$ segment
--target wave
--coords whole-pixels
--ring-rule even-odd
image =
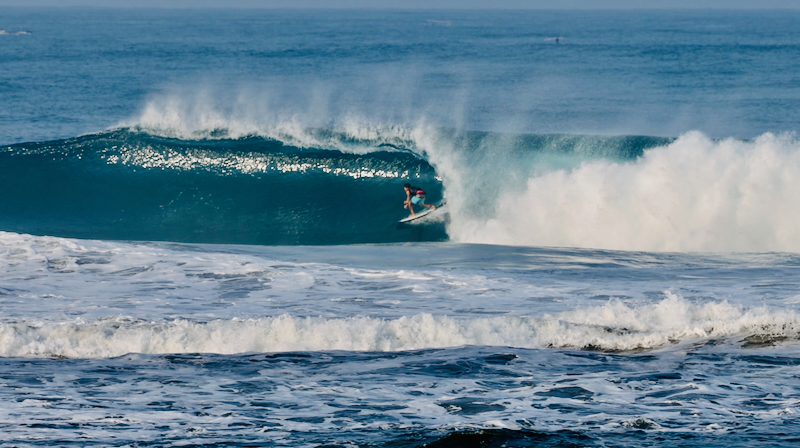
[[[9,32],[2,29],[0,29],[0,35],[29,35],[32,33],[25,31]]]
[[[363,154],[371,153],[378,145],[408,151],[424,159],[442,181],[442,192],[447,196],[450,220],[445,230],[447,237],[455,242],[534,246],[553,246],[648,251],[800,251],[800,235],[793,230],[800,217],[800,144],[793,134],[765,134],[753,140],[712,139],[696,131],[674,138],[635,136],[552,135],[469,132],[433,126],[420,119],[392,126],[348,114],[323,128],[309,127],[308,123],[320,123],[320,118],[306,112],[277,113],[271,108],[255,115],[247,106],[223,108],[201,95],[187,98],[166,97],[150,102],[135,124],[151,132],[190,138],[206,137],[218,131],[222,135],[260,135],[307,147],[318,147]]]
[[[347,114],[334,124],[311,126],[318,122],[305,116],[224,112],[205,106],[172,105],[164,101],[151,103],[129,126],[72,139],[13,145],[0,152],[0,185],[8,194],[0,203],[7,212],[0,219],[0,228],[16,232],[87,238],[247,244],[340,244],[451,240],[455,242],[534,246],[551,246],[650,251],[800,251],[800,234],[794,231],[800,212],[800,144],[793,135],[765,134],[754,140],[714,140],[696,131],[677,137],[516,134],[469,131],[433,126],[422,121],[392,126]],[[414,226],[396,227],[407,212],[401,206],[405,181],[424,187],[432,201],[447,198],[448,216]]]
[[[215,129],[186,140],[136,126],[64,140],[13,145],[0,150],[0,184],[8,194],[0,200],[0,207],[7,211],[0,219],[0,228],[7,231],[80,238],[250,244],[341,244],[447,240],[447,215],[413,225],[398,227],[397,222],[409,213],[401,207],[405,196],[401,186],[407,181],[424,187],[431,202],[445,197],[447,183],[433,160],[442,155],[443,143],[459,144],[459,157],[483,157],[485,147],[494,145],[507,137],[489,133],[468,133],[423,127],[383,133],[308,128],[291,135],[264,132],[231,138],[232,131]],[[525,162],[516,165],[531,167],[528,155],[560,166],[593,157],[634,157],[648,141],[635,137],[609,138],[538,135],[514,136],[518,143],[506,153],[509,164],[516,158]]]
[[[800,317],[792,311],[775,312],[765,308],[744,309],[724,301],[695,304],[668,291],[660,302],[633,306],[614,299],[604,305],[539,317],[503,317],[468,319],[456,319],[424,313],[395,319],[385,319],[362,316],[339,318],[280,316],[249,319],[236,319],[196,322],[183,319],[156,321],[117,316],[90,321],[0,323],[0,357],[21,357],[107,358],[133,353],[155,354],[176,353],[208,353],[231,354],[253,352],[318,351],[343,350],[389,352],[474,345],[525,348],[564,348],[613,351],[653,350],[684,342],[694,343],[702,340],[733,338],[745,345],[768,345],[787,339],[796,340],[800,335]]]
[[[65,140],[14,145],[0,152],[0,182],[9,194],[0,200],[0,206],[6,211],[0,219],[0,226],[5,230],[27,233],[103,239],[148,240],[215,243],[265,244],[344,244],[446,239],[442,225],[419,229],[396,229],[396,222],[404,216],[402,184],[409,181],[424,183],[433,200],[442,195],[442,187],[432,166],[414,153],[374,141],[371,154],[355,154],[332,149],[295,147],[275,139],[253,136],[231,139],[180,140],[141,132],[134,129],[121,129]]]

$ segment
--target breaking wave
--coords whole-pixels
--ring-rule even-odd
[[[695,131],[674,139],[662,137],[529,134],[459,131],[418,122],[398,125],[348,115],[331,124],[296,114],[274,115],[159,101],[151,102],[137,119],[121,128],[66,140],[12,145],[0,151],[0,186],[8,193],[0,202],[5,212],[0,220],[2,230],[71,237],[216,243],[311,245],[453,240],[457,242],[536,246],[556,246],[651,251],[800,251],[800,235],[794,230],[800,217],[800,144],[793,135],[765,134],[751,141],[733,139],[715,140]],[[408,213],[402,207],[404,182],[419,184],[429,193],[429,202],[446,198],[449,212],[421,225],[398,227],[396,223]]]
[[[122,317],[111,317],[90,321],[0,323],[0,356],[21,357],[107,358],[133,353],[155,354],[174,353],[209,353],[230,354],[254,352],[319,351],[343,350],[387,352],[475,345],[526,348],[566,348],[608,351],[653,350],[679,343],[730,338],[745,345],[767,345],[800,337],[800,317],[794,311],[777,313],[765,308],[748,309],[725,302],[693,303],[667,291],[662,301],[635,306],[614,299],[604,305],[538,317],[505,317],[458,319],[424,313],[392,319],[358,316],[342,318],[302,317],[287,315],[248,319],[235,319],[198,322],[183,319],[154,321]]]

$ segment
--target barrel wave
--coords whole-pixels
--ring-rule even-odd
[[[800,208],[800,145],[794,136],[765,134],[753,140],[713,139],[696,131],[677,137],[518,134],[466,131],[424,125],[350,128],[324,127],[281,128],[243,134],[231,126],[186,132],[135,125],[64,140],[10,145],[0,151],[1,229],[15,232],[79,238],[269,245],[324,245],[443,241],[530,246],[551,246],[653,251],[767,251],[800,250],[800,237],[795,230]],[[402,206],[406,181],[425,188],[430,202],[447,199],[448,209],[410,225],[397,225],[409,213]]]
[[[436,159],[446,168],[473,162],[472,176],[483,177],[487,146],[503,153],[494,162],[506,164],[503,174],[516,167],[519,177],[546,166],[570,166],[592,157],[634,158],[642,154],[642,148],[657,142],[628,138],[602,139],[601,144],[590,145],[592,156],[579,148],[587,145],[587,137],[536,135],[514,136],[511,146],[504,135],[438,129],[400,133],[412,136],[360,138],[330,129],[304,129],[301,136],[232,135],[226,130],[211,130],[200,136],[179,137],[136,127],[126,127],[64,140],[11,145],[0,152],[0,184],[6,193],[0,200],[2,229],[17,232],[82,238],[269,245],[310,245],[439,241],[448,240],[449,215],[444,213],[415,225],[397,226],[398,220],[405,217],[403,183],[410,182],[424,187],[431,202],[445,197],[446,182],[436,170]],[[508,187],[492,176],[482,179],[494,183],[475,196],[481,204],[489,194],[498,194]],[[448,148],[457,148],[458,153],[448,153]],[[454,194],[476,194],[468,190]]]
[[[176,140],[127,129],[122,129],[65,140],[9,146],[0,156],[4,211],[0,223],[5,230],[30,233],[89,238],[247,244],[349,244],[444,239],[443,226],[397,230],[396,221],[404,216],[402,183],[410,179],[425,184],[432,197],[441,197],[441,186],[431,165],[410,152],[383,145],[368,154],[353,154],[340,151],[287,146],[276,140],[258,137],[231,139]]]

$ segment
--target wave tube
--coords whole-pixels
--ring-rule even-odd
[[[66,140],[14,145],[0,149],[0,186],[6,194],[0,199],[0,229],[18,232],[82,238],[244,244],[314,245],[422,241],[440,241],[446,238],[443,224],[422,229],[397,229],[397,222],[409,213],[401,207],[405,196],[402,185],[410,181],[424,185],[432,198],[442,197],[442,187],[432,166],[413,152],[371,141],[371,152],[360,154],[325,148],[301,148],[257,136],[232,139],[179,140],[123,129]]]

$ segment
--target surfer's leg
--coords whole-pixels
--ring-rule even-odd
[[[416,203],[419,205],[430,208],[431,210],[435,210],[435,206],[434,206],[431,204],[426,204],[426,198],[420,198],[420,200]]]
[[[424,205],[424,199],[415,196],[411,198],[409,206],[409,210],[411,211],[411,215],[409,216],[415,216],[415,211],[414,213],[413,205]]]

